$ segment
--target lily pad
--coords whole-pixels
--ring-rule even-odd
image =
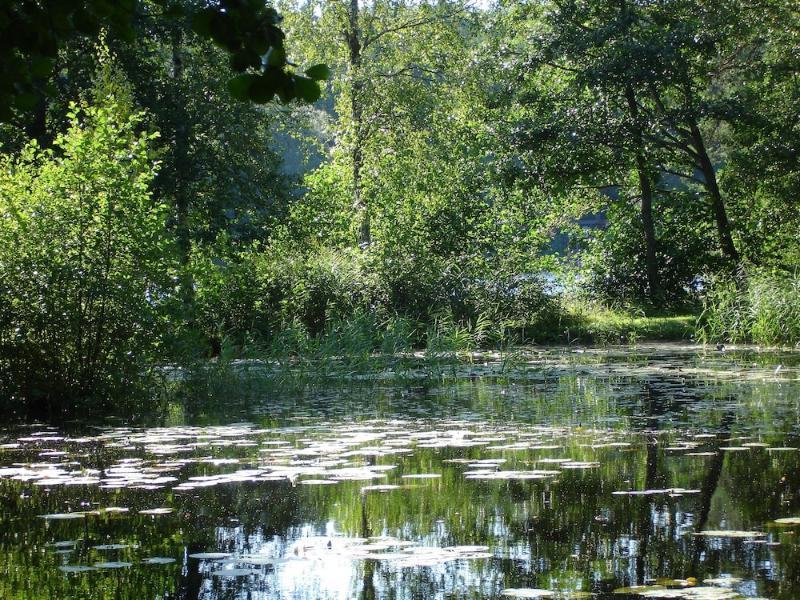
[[[161,507],[159,508],[147,509],[138,511],[139,514],[146,515],[164,515],[174,513],[174,508]]]
[[[261,573],[258,569],[239,568],[234,568],[230,569],[222,569],[216,570],[211,573],[212,576],[221,577],[244,577],[257,574]]]
[[[751,531],[723,530],[707,530],[693,534],[697,536],[727,538],[748,538],[763,537],[767,535],[765,532]]]
[[[82,565],[63,565],[58,567],[62,572],[69,573],[81,573],[91,571],[96,571],[97,567]]]
[[[231,557],[231,553],[215,552],[203,552],[199,553],[188,554],[190,558],[204,560],[219,560]]]
[[[299,483],[302,485],[334,485],[340,482],[335,480],[323,479],[309,479],[305,480],[301,480]]]
[[[157,565],[164,564],[171,564],[176,562],[176,559],[167,557],[151,557],[141,560],[145,564]]]

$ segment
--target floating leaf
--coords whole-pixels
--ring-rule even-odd
[[[58,567],[61,571],[68,573],[80,573],[97,570],[97,567],[81,565],[63,565]]]
[[[726,538],[746,538],[763,537],[767,535],[765,532],[751,531],[722,530],[708,530],[693,534],[696,536],[715,537]]]
[[[82,519],[86,517],[88,513],[84,512],[73,512],[69,513],[59,513],[53,514],[39,515],[39,518],[42,518],[46,520],[65,520]]]
[[[501,591],[501,595],[516,598],[551,598],[556,596],[556,592],[548,590],[529,588],[508,588]]]
[[[230,569],[221,569],[210,572],[212,576],[221,577],[244,577],[257,574],[261,572],[255,569],[239,568],[234,568]]]
[[[166,557],[151,557],[141,560],[145,564],[158,565],[175,563],[177,559]]]

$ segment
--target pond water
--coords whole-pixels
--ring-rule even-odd
[[[59,427],[37,424],[0,429],[0,598],[586,598],[791,599],[800,597],[800,353],[741,350],[721,352],[659,344],[632,349],[562,350],[521,355],[511,369],[484,357],[438,376],[329,383],[300,392],[270,393],[243,408],[196,411],[175,410],[149,428],[75,422]]]

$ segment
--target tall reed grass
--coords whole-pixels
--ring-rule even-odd
[[[800,272],[755,271],[734,277],[719,277],[711,281],[705,294],[703,311],[698,321],[697,340],[707,343],[744,343],[749,342],[767,345],[800,345]]]

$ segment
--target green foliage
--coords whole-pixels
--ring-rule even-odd
[[[52,73],[60,48],[76,38],[99,35],[104,28],[110,28],[115,36],[128,40],[136,39],[135,21],[145,13],[167,23],[183,19],[189,21],[194,32],[224,49],[235,72],[248,73],[231,80],[231,91],[236,97],[262,103],[270,101],[276,94],[284,103],[297,98],[311,102],[319,96],[319,81],[328,77],[324,65],[315,65],[306,72],[308,77],[296,74],[287,59],[284,44],[285,35],[279,26],[281,18],[274,8],[261,2],[245,2],[227,0],[211,3],[172,2],[165,0],[132,0],[65,2],[58,0],[33,1],[5,2],[0,10],[0,38],[3,42],[0,52],[0,70],[4,75],[0,85],[0,122],[12,118],[12,107],[22,111],[33,110],[43,95],[52,95],[56,89],[46,81]]]
[[[208,357],[230,366],[236,356],[270,355],[286,365],[324,356],[325,367],[361,369],[377,356],[425,348],[430,358],[515,342],[631,341],[646,336],[685,337],[684,321],[651,321],[652,315],[696,309],[696,276],[710,273],[701,328],[706,338],[773,342],[794,340],[792,278],[766,274],[794,272],[800,258],[798,141],[797,14],[788,0],[776,0],[764,11],[737,0],[710,3],[697,0],[546,2],[502,2],[479,8],[467,1],[279,1],[275,9],[263,3],[138,0],[109,7],[91,1],[59,8],[52,2],[19,2],[0,10],[1,64],[10,75],[0,86],[17,118],[0,129],[3,152],[0,334],[5,392],[16,397],[71,400],[111,396],[140,380],[159,360],[188,365],[187,382],[214,379]],[[304,169],[282,164],[280,147],[304,158]],[[743,264],[759,266],[744,280],[724,276]],[[583,216],[603,216],[608,227],[586,231]],[[290,107],[261,106],[274,98],[307,101]],[[199,386],[196,394],[219,397],[221,390]],[[219,381],[236,375],[220,366]],[[555,273],[569,290],[550,284]]]
[[[571,344],[577,343],[586,344],[635,344],[640,341],[687,341],[693,339],[695,332],[696,317],[691,315],[665,316],[647,316],[639,312],[628,310],[614,310],[595,304],[569,301],[565,307],[565,313],[560,322],[561,330],[552,332],[553,336],[549,341]]]
[[[632,202],[615,202],[607,210],[608,226],[604,229],[590,233],[582,259],[582,270],[586,273],[580,290],[589,297],[609,306],[635,308],[685,310],[697,305],[698,300],[694,285],[695,279],[703,274],[723,269],[724,265],[715,251],[715,235],[705,202],[697,202],[693,194],[685,192],[672,194],[660,200],[655,226],[658,239],[658,276],[662,285],[656,303],[652,301],[647,285],[646,268],[640,221],[637,209]]]
[[[739,277],[716,277],[710,281],[704,300],[704,309],[698,321],[698,338],[707,343],[729,342],[734,343],[751,342],[768,345],[800,345],[800,277],[797,272],[755,270]]]
[[[142,119],[108,95],[100,105],[72,106],[69,129],[55,140],[55,150],[43,150],[32,141],[18,157],[3,156],[0,172],[0,337],[0,387],[4,397],[55,409],[93,400],[101,405],[112,397],[134,400],[153,358],[162,350],[158,344],[171,291],[171,246],[164,229],[165,207],[152,199],[150,188],[157,166],[151,151],[156,135],[136,132]]]
[[[426,345],[432,336],[442,338],[461,327],[478,332],[467,345],[485,347],[512,338],[519,340],[535,339],[542,324],[559,313],[558,298],[546,292],[545,281],[533,275],[521,276],[501,260],[464,262],[459,268],[431,255],[382,255],[377,246],[365,251],[349,248],[339,249],[321,246],[305,252],[287,244],[273,243],[265,248],[226,254],[222,252],[197,254],[192,263],[196,292],[196,326],[218,351],[224,344],[245,348],[269,347],[283,354],[293,348],[305,353],[314,343],[366,348],[370,352],[398,351]]]

